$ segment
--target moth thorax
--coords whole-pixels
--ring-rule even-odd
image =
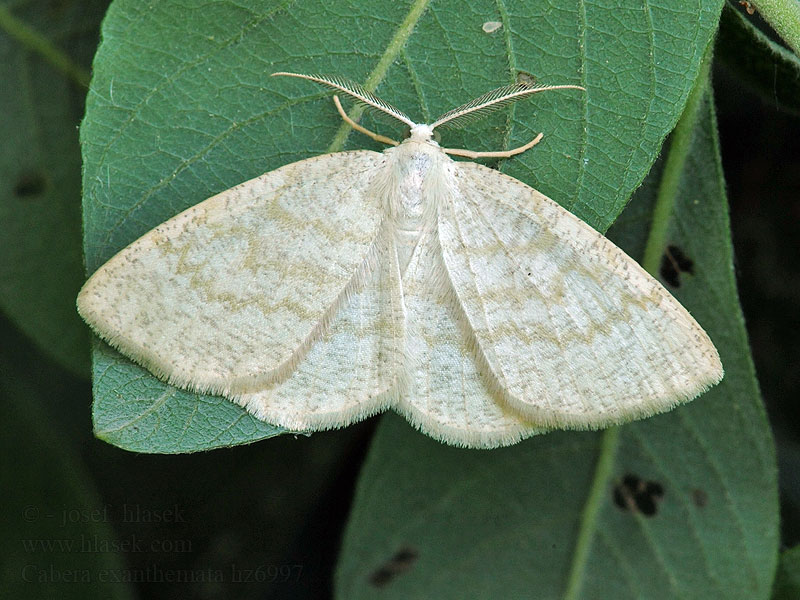
[[[424,144],[409,144],[400,150],[407,151],[405,160],[397,161],[393,174],[395,179],[390,187],[390,192],[387,196],[390,213],[394,218],[397,229],[409,231],[421,231],[426,223],[430,222],[435,214],[434,200],[430,192],[432,180],[436,178],[439,167],[435,154],[428,151]]]

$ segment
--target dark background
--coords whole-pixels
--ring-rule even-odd
[[[783,545],[790,547],[800,543],[800,383],[800,226],[800,118],[777,108],[774,104],[738,83],[734,73],[721,66],[714,71],[714,89],[718,112],[722,157],[727,185],[739,292],[761,390],[777,443],[781,489]]]

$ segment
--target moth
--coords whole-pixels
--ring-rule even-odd
[[[336,76],[274,73],[317,82],[408,125],[410,135],[401,143],[371,132],[349,118],[334,95],[338,112],[353,128],[391,146],[382,153],[367,150],[336,152],[289,164],[213,196],[166,221],[115,255],[86,282],[78,297],[78,311],[100,337],[171,385],[230,398],[264,421],[298,432],[342,427],[391,407],[424,433],[452,445],[483,448],[503,446],[554,428],[598,428],[652,415],[692,399],[723,378],[722,364],[711,340],[689,313],[655,280],[613,243],[556,203],[520,181],[479,164],[450,158],[510,157],[533,147],[543,135],[514,150],[489,153],[439,147],[433,131],[464,124],[513,102],[547,90],[584,89],[568,85],[546,87],[523,83],[497,89],[422,125],[355,83]]]

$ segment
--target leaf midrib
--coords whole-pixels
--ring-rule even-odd
[[[370,92],[374,92],[385,77],[390,67],[402,52],[412,32],[428,6],[430,0],[416,0],[411,6],[405,18],[398,28],[375,67],[364,82],[363,87]],[[339,128],[327,150],[328,153],[337,152],[343,149],[345,141],[352,129],[348,124],[343,122]],[[355,121],[362,115],[364,107],[358,104],[348,115]]]

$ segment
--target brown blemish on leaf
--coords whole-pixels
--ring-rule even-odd
[[[626,474],[621,481],[614,487],[613,494],[614,503],[621,509],[639,513],[647,517],[655,516],[658,511],[658,506],[664,495],[663,486],[657,482],[644,480],[634,474]]]
[[[370,583],[375,587],[381,588],[386,586],[399,575],[408,571],[414,564],[418,557],[418,553],[416,549],[406,546],[401,548],[386,562],[371,573],[369,577]]]
[[[670,245],[666,248],[662,258],[659,273],[662,279],[669,285],[676,288],[681,286],[681,273],[694,274],[694,262],[684,254],[680,247],[674,245]]]
[[[29,172],[20,175],[15,183],[13,192],[16,197],[23,199],[32,199],[41,196],[45,191],[47,187],[47,179],[42,173]]]
[[[694,504],[699,508],[704,508],[708,503],[708,494],[703,490],[698,488],[691,491],[691,497]]]

